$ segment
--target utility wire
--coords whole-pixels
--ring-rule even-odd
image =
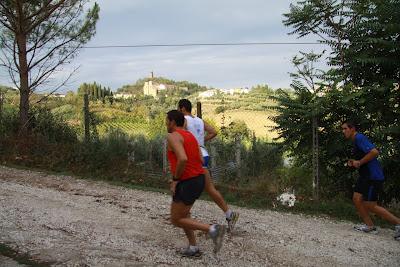
[[[135,48],[158,47],[182,47],[205,46],[244,46],[267,45],[313,45],[317,44],[321,45],[323,43],[315,42],[240,42],[236,43],[194,43],[172,44],[149,44],[127,45],[103,45],[85,46],[82,48],[93,49],[97,49],[118,48]]]

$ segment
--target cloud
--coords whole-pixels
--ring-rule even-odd
[[[296,42],[295,36],[288,36],[289,29],[282,25],[283,14],[289,10],[290,0],[251,0],[243,1],[221,0],[184,0],[120,0],[116,1],[99,0],[100,10],[100,19],[98,23],[96,35],[87,46],[112,45],[160,44],[198,43],[261,42]],[[149,75],[151,70],[157,75],[179,80],[187,80],[210,86],[225,88],[233,87],[250,86],[260,83],[266,83],[274,87],[290,87],[290,78],[287,72],[294,71],[289,61],[300,50],[321,50],[321,46],[269,45],[267,46],[224,46],[178,47],[126,48],[94,49],[83,49],[78,57],[73,62],[73,66],[81,65],[78,73],[64,90],[77,88],[81,83],[95,81],[115,89]],[[64,75],[73,67],[69,67],[61,72],[57,77]],[[4,81],[0,75],[0,84]]]

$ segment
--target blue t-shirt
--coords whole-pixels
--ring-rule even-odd
[[[359,173],[362,178],[367,178],[371,180],[376,180],[380,181],[384,180],[384,176],[382,168],[376,157],[368,162],[362,165],[359,169]],[[367,137],[361,133],[357,133],[355,137],[354,144],[354,148],[353,152],[356,160],[360,160],[373,149],[375,148],[375,145],[371,143]]]

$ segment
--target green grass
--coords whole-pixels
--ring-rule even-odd
[[[320,217],[324,217],[336,220],[360,223],[360,219],[357,214],[356,210],[351,200],[342,199],[332,200],[323,199],[318,201],[305,200],[301,201],[297,201],[294,207],[288,207],[280,205],[276,199],[276,195],[267,193],[263,194],[244,188],[237,188],[233,191],[226,186],[217,184],[216,187],[221,193],[228,204],[246,208],[268,210],[298,214]],[[59,172],[46,170],[35,168],[29,168],[18,165],[11,164],[7,164],[7,166],[18,169],[40,171],[48,174],[59,175],[66,175],[73,176],[77,178],[95,181],[102,181],[111,185],[138,190],[144,191],[165,193],[169,194],[168,185],[165,180],[165,187],[155,187],[148,183],[139,184],[115,180],[110,180],[110,177],[106,177],[98,176],[94,177],[77,175],[69,172]],[[372,219],[379,227],[392,227],[389,223],[373,215]],[[208,194],[202,193],[201,200],[212,201]]]
[[[130,122],[122,121],[113,121],[109,122],[106,122],[102,123],[97,126],[98,130],[101,135],[105,133],[106,133],[107,129],[118,129],[129,135],[147,135],[148,129],[148,128],[147,124],[143,123]]]
[[[8,246],[4,244],[0,243],[0,255],[7,257],[12,259],[20,264],[23,264],[27,266],[36,267],[45,267],[50,266],[55,263],[45,262],[41,262],[34,260],[27,254],[21,254],[16,251]]]
[[[343,199],[331,200],[323,199],[318,201],[306,200],[296,202],[294,207],[288,207],[282,205],[276,201],[276,196],[265,194],[261,195],[246,189],[238,189],[235,193],[229,190],[224,186],[217,186],[218,190],[219,190],[228,204],[236,205],[242,207],[256,209],[273,210],[281,212],[286,212],[295,214],[299,214],[317,217],[323,217],[335,220],[344,221],[349,221],[355,223],[362,223],[353,204],[350,199],[347,200]],[[377,226],[387,228],[392,227],[392,225],[379,217],[372,215],[372,219]],[[201,199],[212,201],[211,199],[207,194],[203,194]]]
[[[231,110],[227,110],[223,113],[216,114],[215,110],[218,105],[203,102],[202,111],[202,115],[204,119],[210,119],[214,121],[218,127],[222,127],[222,117],[224,114],[225,118],[224,125],[228,126],[230,122],[237,120],[244,121],[249,129],[254,132],[257,137],[266,137],[270,139],[278,137],[277,132],[271,130],[271,126],[275,125],[273,121],[268,118],[274,113],[270,110],[261,111],[249,110],[237,109]]]

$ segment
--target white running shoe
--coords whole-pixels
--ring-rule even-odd
[[[400,225],[396,225],[395,228],[395,232],[394,239],[398,241],[400,241]]]
[[[211,233],[209,233],[209,235],[213,241],[214,245],[214,253],[218,253],[222,246],[223,240],[226,230],[226,226],[222,225],[215,225],[215,232]]]
[[[360,224],[362,225],[357,225],[353,227],[355,229],[353,230],[360,231],[366,233],[377,234],[378,232],[376,227],[374,226],[368,226],[365,224]]]
[[[239,217],[239,213],[237,212],[232,212],[229,218],[226,218],[228,226],[228,232],[232,232],[234,228]]]

